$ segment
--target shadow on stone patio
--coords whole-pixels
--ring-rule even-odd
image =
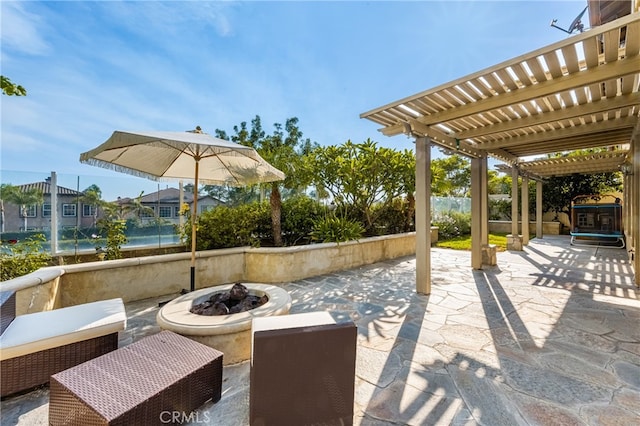
[[[569,246],[567,237],[532,240],[523,252],[500,252],[497,266],[472,272],[469,253],[440,249],[432,249],[432,295],[415,294],[415,256],[281,285],[293,298],[292,312],[329,311],[337,320],[350,319],[358,325],[358,351],[354,415],[355,425],[444,425],[633,424],[640,414],[640,291],[634,286],[631,268],[624,262],[625,251],[613,248]],[[249,383],[249,362],[224,367],[223,400],[201,406],[190,424],[248,425]],[[2,401],[2,424],[47,424],[48,392],[47,387]],[[167,296],[127,304],[129,323],[121,338],[121,346],[158,331],[155,321],[158,300],[167,300]]]

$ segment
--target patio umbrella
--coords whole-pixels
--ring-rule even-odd
[[[286,175],[268,163],[252,148],[217,138],[202,132],[198,125],[195,131],[179,132],[150,131],[142,132],[115,131],[107,141],[95,148],[80,155],[80,162],[110,169],[154,180],[167,180],[194,179],[194,202],[191,220],[192,231],[191,248],[191,268],[190,291],[195,290],[195,255],[196,241],[197,189],[200,182],[207,184],[241,186],[264,182],[283,180]]]

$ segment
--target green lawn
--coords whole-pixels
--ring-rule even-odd
[[[471,235],[467,235],[463,236],[456,237],[452,239],[444,241],[439,241],[436,243],[436,247],[447,248],[459,250],[471,250]],[[507,241],[506,234],[489,234],[489,244],[497,245],[496,246],[497,251],[505,251],[506,249]]]

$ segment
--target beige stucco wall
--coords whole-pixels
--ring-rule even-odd
[[[50,267],[44,268],[26,276],[0,283],[0,290],[17,290],[17,314],[46,310],[119,297],[127,302],[177,293],[190,287],[190,253],[179,253],[117,260]],[[336,244],[330,243],[296,247],[274,248],[252,248],[248,247],[198,252],[196,262],[196,289],[241,281],[277,284],[356,267],[381,261],[415,254],[415,232],[390,236],[376,237]]]
[[[510,234],[512,221],[489,221],[489,232],[505,233]],[[543,234],[552,235],[559,235],[561,223],[559,222],[543,222]],[[529,228],[530,234],[535,234],[536,230],[536,221],[532,222],[529,222]],[[522,230],[522,222],[519,221],[519,229]]]
[[[351,241],[337,244],[328,243],[304,246],[281,248],[265,248],[249,249],[246,253],[246,280],[255,282],[278,283],[296,280],[373,263],[384,260],[415,254],[415,233],[409,233],[390,236],[368,238],[357,241]]]
[[[190,287],[190,253],[173,254],[107,261],[65,266],[65,273],[63,281],[62,305],[67,306],[119,297],[127,302],[179,292]],[[198,252],[196,258],[196,289],[225,283],[242,281],[244,276],[244,253],[246,248],[229,249]]]
[[[16,291],[16,314],[19,315],[50,310],[61,307],[60,289],[61,281],[61,277],[64,273],[63,269],[56,267],[46,267],[32,273],[6,282],[0,283],[0,290],[4,291],[11,290]]]

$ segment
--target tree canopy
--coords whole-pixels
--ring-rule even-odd
[[[19,211],[24,221],[24,229],[27,229],[28,210],[31,205],[40,205],[44,203],[44,196],[41,190],[37,188],[29,188],[23,189],[18,186],[16,186],[9,184],[2,184],[0,187],[0,199],[5,200],[8,202],[19,206]]]
[[[610,173],[588,174],[576,174],[565,176],[554,176],[545,181],[543,185],[543,211],[562,212],[568,213],[573,198],[580,195],[592,195],[603,194],[620,191],[622,188],[622,183],[619,171]]]
[[[354,143],[349,140],[343,144],[315,148],[308,157],[308,169],[313,171],[314,183],[327,191],[338,206],[350,205],[359,213],[364,224],[369,230],[375,220],[373,207],[375,203],[383,206],[388,205],[396,198],[413,194],[415,187],[415,157],[410,150],[400,151],[377,146],[375,142],[368,139],[361,143]]]
[[[9,96],[26,96],[27,92],[25,88],[21,85],[15,84],[7,77],[1,74],[0,79],[0,84],[3,94]]]
[[[271,182],[263,186],[270,190],[269,200],[270,200],[274,241],[275,246],[282,246],[281,228],[282,190],[294,191],[304,191],[310,182],[310,176],[302,166],[304,157],[318,144],[312,143],[310,139],[303,139],[303,134],[298,125],[298,118],[294,117],[286,119],[284,127],[279,123],[274,123],[273,133],[269,135],[263,130],[260,116],[256,115],[248,129],[247,122],[242,122],[233,128],[234,133],[230,138],[224,130],[216,129],[215,133],[217,137],[243,145],[252,147],[270,164],[285,173],[286,179],[281,182]],[[244,191],[236,191],[236,195],[242,195]]]
[[[432,176],[431,183],[433,195],[449,197],[466,197],[470,196],[471,177],[469,160],[459,155],[455,154],[446,157],[433,159],[431,162],[431,170]]]

